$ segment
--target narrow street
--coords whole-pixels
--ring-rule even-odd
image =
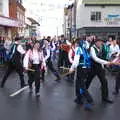
[[[54,80],[54,76],[49,73],[44,84],[42,82],[41,85],[40,98],[36,98],[34,94],[34,89],[32,94],[29,93],[29,89],[27,88],[22,92],[17,95],[13,96],[10,95],[14,93],[20,89],[19,82],[19,78],[16,73],[13,73],[9,78],[5,86],[5,88],[1,89],[0,90],[0,112],[1,120],[34,120],[32,119],[39,120],[89,120],[115,120],[119,120],[120,116],[119,111],[120,101],[119,103],[120,97],[120,95],[116,97],[115,98],[112,94],[114,85],[114,77],[110,76],[111,75],[107,76],[109,83],[110,98],[112,98],[115,102],[114,104],[110,105],[103,104],[101,103],[100,92],[100,85],[98,79],[95,78],[90,88],[90,92],[93,97],[95,104],[93,108],[93,111],[90,112],[84,111],[83,107],[77,106],[74,102],[74,85],[69,83],[65,80],[64,79],[59,83],[55,82]],[[0,74],[1,76],[0,80],[1,80],[5,72],[1,70]],[[26,82],[27,84],[27,77],[25,74]]]

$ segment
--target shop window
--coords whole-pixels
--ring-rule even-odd
[[[100,22],[101,20],[101,12],[91,12],[91,21],[95,21]]]

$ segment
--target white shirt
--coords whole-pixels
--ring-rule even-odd
[[[33,64],[39,64],[40,62],[40,54],[37,50],[33,49],[33,51],[31,53],[30,58],[33,62]]]
[[[25,54],[25,50],[23,49],[22,45],[18,45],[17,47],[17,51],[21,54]]]
[[[112,55],[112,54],[119,53],[120,51],[119,45],[117,43],[114,47],[114,45],[110,45],[110,52],[109,57],[113,56]]]
[[[90,45],[90,44],[86,39],[85,44],[85,48],[88,49],[89,49]]]
[[[28,65],[31,59],[32,63],[33,61],[33,64],[40,64],[41,61],[44,67],[45,66],[46,66],[45,60],[43,54],[43,52],[38,52],[37,50],[33,49],[33,51],[29,50],[27,52],[24,58],[23,63],[24,68],[28,68]]]
[[[77,68],[78,64],[79,66],[80,55],[82,52],[81,48],[80,47],[76,47],[75,50],[75,54],[74,59],[72,65],[70,69],[73,70],[76,68]]]
[[[46,48],[46,53],[47,55],[45,57],[45,61],[47,61],[47,60],[50,56],[50,51],[51,53],[50,48]]]
[[[110,63],[109,62],[102,59],[98,57],[97,57],[94,47],[96,46],[92,47],[91,46],[90,53],[91,57],[94,61],[103,65]],[[96,47],[96,48],[98,51],[100,50]]]
[[[68,54],[69,62],[72,63],[73,63],[74,60],[72,55],[73,53],[73,51],[75,51],[73,47],[72,50],[71,48]]]
[[[47,45],[46,48],[45,47],[47,55],[45,57],[45,62],[50,56],[51,52],[54,52],[56,48],[55,44],[52,42],[52,46],[54,47],[51,47],[49,43],[48,47]]]

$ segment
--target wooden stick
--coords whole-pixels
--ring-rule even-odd
[[[63,67],[59,67],[62,69],[69,70],[70,68]]]
[[[36,72],[34,71],[36,70],[28,68],[27,70],[32,72]]]
[[[66,73],[61,76],[62,78],[72,73],[68,72]]]

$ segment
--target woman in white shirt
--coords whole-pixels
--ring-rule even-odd
[[[29,74],[28,72],[29,76],[28,75],[29,79],[28,81],[29,87],[31,92],[32,90],[32,85],[35,80],[35,90],[36,96],[37,96],[41,95],[39,94],[40,86],[40,73],[43,66],[44,66],[45,69],[46,65],[45,60],[43,55],[43,51],[40,51],[40,46],[39,42],[36,42],[33,47],[33,49],[29,49],[26,54],[24,58],[23,63],[25,70],[28,70]],[[30,68],[34,71],[30,71],[29,66],[30,63]]]
[[[113,40],[111,45],[110,46],[110,50],[109,57],[110,59],[115,57],[119,55],[118,54],[120,53],[120,50],[119,45],[118,45],[116,40]]]

